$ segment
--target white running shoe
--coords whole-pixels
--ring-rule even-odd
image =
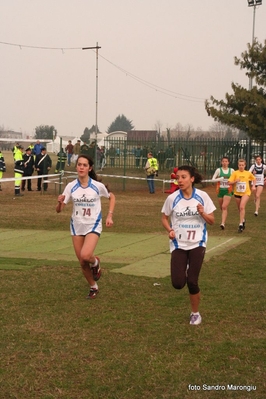
[[[200,314],[198,313],[199,314],[195,314],[191,313],[190,318],[190,325],[199,325],[201,323],[202,319]]]

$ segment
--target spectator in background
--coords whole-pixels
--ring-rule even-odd
[[[135,164],[136,168],[140,168],[140,160],[142,155],[142,151],[140,145],[138,145],[134,152],[135,154]]]
[[[158,162],[156,158],[155,159],[150,151],[148,154],[148,159],[145,166],[145,169],[147,177],[147,181],[149,189],[150,194],[154,194],[155,193],[154,180],[154,176],[157,176],[158,178]]]
[[[112,144],[109,150],[110,166],[113,167],[115,166],[115,162],[116,150],[113,146]]]
[[[74,144],[73,153],[73,161],[75,164],[76,160],[77,162],[78,156],[81,152],[81,140],[76,140],[78,141]]]
[[[68,144],[65,149],[65,150],[67,153],[67,166],[70,166],[71,164],[71,160],[73,153],[74,147],[71,140],[70,141],[69,139]]]
[[[190,153],[187,148],[185,148],[184,153],[184,159],[189,165],[190,159]]]
[[[33,155],[35,155],[35,156],[40,154],[41,152],[42,147],[43,147],[41,143],[40,144],[40,140],[37,140],[33,148]]]
[[[142,150],[142,166],[144,169],[147,161],[147,159],[148,149],[145,145]]]
[[[162,149],[160,149],[158,153],[157,157],[159,164],[159,168],[160,172],[162,170],[164,170],[165,162],[165,151]]]
[[[175,157],[174,153],[174,149],[172,145],[170,145],[166,150],[165,154],[166,160],[166,168],[168,169],[174,167],[174,157]]]
[[[56,166],[55,171],[55,173],[57,173],[63,170],[64,170],[66,161],[67,159],[67,154],[65,153],[63,148],[60,149],[62,150],[57,153],[57,157],[58,157]]]
[[[24,177],[27,177],[32,176],[34,169],[34,158],[30,147],[29,146],[26,150],[25,154],[23,155],[24,165]],[[27,190],[29,191],[33,191],[31,185],[31,179],[26,179],[28,180],[22,180],[21,189],[23,191],[25,191],[26,181],[27,183]]]
[[[101,154],[101,149],[97,144],[96,152],[97,162],[95,162],[95,166],[98,168],[102,167],[100,166],[101,164],[101,160],[102,152]],[[93,160],[95,157],[94,155],[94,157]]]
[[[4,158],[0,149],[0,179],[4,178],[3,177],[3,173],[6,171],[6,167]],[[0,182],[0,191],[2,191],[1,184]]]
[[[80,148],[80,154],[88,155],[89,153],[89,148],[88,144],[84,143]]]
[[[101,150],[99,151],[101,151],[100,162],[100,168],[102,171],[105,166],[106,164],[105,147],[106,146],[101,146]]]

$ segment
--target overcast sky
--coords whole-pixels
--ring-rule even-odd
[[[231,81],[236,82],[248,88],[248,78],[234,63],[234,56],[240,56],[252,39],[253,7],[248,7],[247,0],[12,0],[0,0],[0,50],[1,54],[0,69],[0,127],[33,135],[36,125],[54,125],[60,135],[81,136],[86,126],[90,128],[96,121],[96,50],[83,51],[82,47],[99,45],[98,72],[98,125],[101,131],[106,131],[108,127],[120,113],[130,119],[137,130],[154,129],[159,121],[162,130],[173,128],[178,123],[208,130],[214,120],[206,115],[204,100],[212,95],[218,99],[223,99],[226,92],[231,92]],[[256,10],[255,36],[262,42],[266,39],[266,0]]]

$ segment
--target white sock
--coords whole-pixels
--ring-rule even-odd
[[[98,264],[98,260],[99,259],[95,258],[95,263],[94,261],[93,267],[97,266]]]
[[[192,312],[193,315],[199,315],[199,311],[197,312]]]
[[[98,289],[98,284],[96,282],[95,284],[91,286],[91,288],[96,289]]]

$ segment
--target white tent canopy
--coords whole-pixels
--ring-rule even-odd
[[[57,136],[54,140],[46,144],[47,152],[49,152],[58,153],[60,150],[60,142],[61,138]],[[64,139],[62,137],[62,147],[64,150],[67,145],[68,145],[68,142],[70,139],[73,145],[79,140],[81,140],[77,137],[73,138],[69,137],[70,138],[66,140],[65,136]]]

